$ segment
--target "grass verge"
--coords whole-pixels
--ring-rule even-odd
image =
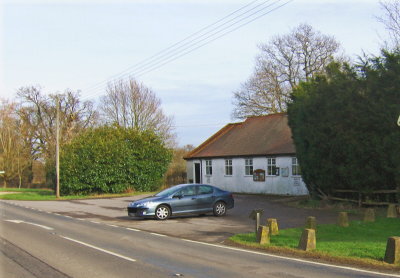
[[[317,243],[317,249],[312,251],[306,252],[297,249],[299,241],[303,228],[296,228],[280,230],[278,236],[272,236],[270,245],[261,245],[256,242],[255,233],[243,234],[239,234],[235,235],[230,238],[231,243],[252,248],[268,250],[269,251],[295,255],[299,255],[303,257],[321,259],[331,262],[335,262],[354,265],[354,264],[368,267],[372,266],[389,270],[400,270],[400,264],[396,265],[390,265],[383,262],[383,258],[385,254],[387,238],[393,236],[400,236],[400,219],[396,218],[379,218],[374,222],[352,221],[349,227],[340,227],[334,224],[328,225],[318,225],[316,233]]]
[[[0,192],[14,192],[8,194],[0,195],[0,199],[7,200],[15,200],[38,201],[42,201],[63,200],[86,199],[107,198],[111,198],[126,197],[144,194],[149,194],[153,192],[139,192],[116,194],[109,194],[87,195],[74,195],[62,196],[58,199],[57,199],[53,190],[49,189],[43,189],[11,188],[0,188]]]

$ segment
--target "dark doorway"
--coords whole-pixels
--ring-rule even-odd
[[[198,184],[201,183],[201,170],[200,163],[194,163],[195,169],[195,178],[194,183]]]

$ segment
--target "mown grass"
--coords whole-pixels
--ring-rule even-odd
[[[86,199],[105,198],[109,198],[126,197],[143,194],[150,194],[154,192],[134,192],[118,194],[108,194],[86,195],[74,195],[62,196],[58,199],[57,199],[53,190],[49,189],[39,189],[17,188],[0,188],[0,192],[16,192],[14,193],[0,195],[0,199],[7,200],[15,200],[38,201],[42,201],[63,200]]]
[[[336,225],[318,225],[316,233],[317,249],[310,252],[322,255],[327,255],[335,257],[339,257],[369,259],[382,261],[385,254],[387,239],[392,236],[400,236],[400,219],[396,218],[379,218],[374,222],[352,221],[349,227],[340,227]],[[255,247],[263,247],[267,248],[270,246],[287,248],[288,249],[296,249],[298,245],[303,228],[293,228],[279,231],[279,236],[271,236],[271,244],[262,246],[256,242],[255,233],[243,234],[238,234],[230,238],[234,242],[244,245]]]

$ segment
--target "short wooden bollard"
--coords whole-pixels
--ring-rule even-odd
[[[270,230],[268,226],[259,226],[257,233],[257,241],[261,244],[269,244],[270,242]]]
[[[312,229],[316,230],[317,227],[316,222],[316,218],[312,216],[309,216],[308,218],[307,216],[305,228],[308,229]]]
[[[396,264],[400,263],[400,237],[389,237],[387,243],[385,255],[384,260],[387,263],[392,264]]]
[[[316,248],[316,243],[315,230],[313,229],[304,229],[301,236],[298,247],[298,249],[306,251],[312,250]]]
[[[279,230],[278,226],[277,219],[273,218],[268,218],[267,220],[267,224],[269,228],[269,231],[270,235],[277,235],[279,234]]]
[[[397,218],[397,209],[395,204],[389,204],[387,211],[387,218]]]
[[[372,208],[368,208],[365,210],[364,217],[364,222],[375,222],[375,210]]]
[[[338,225],[342,227],[348,227],[349,225],[348,219],[348,215],[347,212],[340,212],[338,216]]]

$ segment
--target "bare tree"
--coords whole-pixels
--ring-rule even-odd
[[[320,32],[314,30],[309,24],[301,24],[286,35],[278,36],[271,39],[268,43],[260,45],[261,54],[256,57],[256,66],[253,74],[241,87],[238,91],[234,92],[234,98],[233,103],[235,107],[232,116],[235,118],[243,119],[249,116],[260,115],[286,111],[286,105],[289,100],[292,89],[299,84],[300,81],[306,80],[314,76],[318,73],[322,73],[327,65],[334,59],[334,55],[339,51],[340,47],[339,43],[331,36],[324,35]]]
[[[4,187],[6,187],[8,181],[18,178],[19,183],[19,187],[21,187],[23,174],[26,169],[30,166],[32,161],[30,155],[30,151],[29,144],[25,141],[23,136],[21,136],[22,126],[20,121],[16,113],[17,107],[17,103],[10,103],[6,101],[2,101],[0,105],[0,170],[6,172],[3,174],[4,182]]]
[[[400,47],[400,0],[395,0],[391,1],[384,1],[380,2],[381,8],[382,8],[384,12],[384,16],[382,17],[378,17],[378,20],[384,24],[389,33],[390,38],[391,42],[396,49],[396,47]]]
[[[193,145],[186,145],[182,147],[177,147],[173,148],[173,155],[172,160],[166,173],[165,174],[164,178],[164,182],[167,187],[178,184],[187,183],[186,162],[186,161],[182,158],[195,148],[194,147]]]
[[[174,135],[172,126],[173,118],[165,115],[161,107],[161,101],[152,90],[132,78],[127,81],[121,80],[110,82],[107,87],[106,94],[103,98],[101,108],[105,116],[108,123],[115,124],[128,128],[132,128],[141,131],[149,130],[153,131],[157,134],[169,145],[173,144],[174,140]]]
[[[61,145],[69,141],[80,132],[85,129],[96,124],[98,117],[98,113],[94,110],[92,102],[88,101],[82,103],[79,99],[79,93],[68,90],[61,94],[56,94],[44,95],[39,87],[23,87],[16,93],[21,102],[21,106],[18,110],[19,116],[24,126],[23,130],[24,132],[23,136],[29,139],[31,146],[31,154],[34,159],[43,159],[47,161],[54,159],[55,149],[56,127],[56,107],[58,98],[60,105],[60,123]]]

